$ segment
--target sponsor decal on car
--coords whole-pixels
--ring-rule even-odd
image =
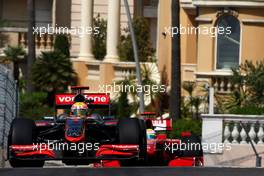
[[[110,98],[109,94],[97,93],[86,93],[88,94],[83,94],[87,100],[92,100],[94,101],[90,104],[97,105],[108,105],[110,102]],[[56,101],[56,105],[71,105],[75,102],[73,102],[75,95],[76,94],[57,94],[55,99]]]

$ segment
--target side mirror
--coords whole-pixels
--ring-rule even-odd
[[[65,119],[69,116],[68,115],[64,113],[59,115],[58,115],[56,119],[56,122],[61,123],[63,123],[67,120]]]
[[[43,119],[46,120],[53,120],[56,119],[52,116],[44,116]]]

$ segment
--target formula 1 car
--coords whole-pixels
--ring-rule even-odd
[[[8,156],[11,167],[43,167],[45,160],[61,160],[68,165],[74,165],[87,164],[105,159],[132,160],[130,159],[139,160],[144,159],[146,144],[146,134],[143,120],[136,118],[123,118],[119,120],[104,119],[100,115],[94,114],[78,114],[74,115],[72,111],[70,115],[63,117],[59,116],[53,120],[34,121],[29,119],[19,118],[14,119],[11,125],[8,140]],[[56,105],[57,109],[65,109],[72,108],[74,104],[84,104],[89,109],[104,107],[109,107],[110,101],[109,94],[86,94],[82,92],[89,87],[71,87],[75,94],[60,94],[56,95]],[[131,156],[96,156],[96,153],[99,147],[110,146],[110,148],[121,150],[133,150],[135,155]],[[77,109],[80,107],[77,107],[76,111],[81,112],[82,109]]]
[[[145,112],[140,116],[144,118],[144,123],[146,127],[147,137],[147,146],[145,160],[139,165],[150,166],[164,166],[179,167],[190,166],[188,167],[197,166],[203,166],[203,153],[201,143],[199,137],[193,135],[189,132],[182,132],[180,139],[168,139],[164,131],[168,131],[172,130],[171,119],[162,119],[152,118],[156,114],[152,112]],[[118,149],[114,152],[111,147],[107,146],[102,146],[97,152],[96,156],[110,156],[121,155],[132,156],[135,154],[127,148],[127,151],[118,151]],[[117,167],[130,165],[134,165],[134,163],[124,162],[121,160],[103,160],[99,163],[94,163],[94,167]]]
[[[83,91],[89,87],[80,87],[76,86],[71,88],[74,93],[56,94],[56,109],[71,109],[69,114],[56,116],[55,119],[49,119],[37,121],[21,118],[14,119],[11,125],[8,140],[8,159],[12,167],[42,167],[47,160],[60,160],[67,165],[85,165],[92,164],[96,167],[110,167],[147,165],[192,166],[202,165],[202,151],[187,151],[189,150],[182,151],[175,147],[182,143],[198,142],[200,141],[190,135],[185,136],[181,139],[167,139],[166,134],[157,134],[151,135],[148,131],[152,131],[159,129],[171,130],[171,119],[166,120],[149,118],[134,118],[125,117],[117,120],[109,116],[103,117],[97,114],[93,113],[93,109],[107,108],[110,113],[110,99],[109,94],[105,94],[83,93]]]

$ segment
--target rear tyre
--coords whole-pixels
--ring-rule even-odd
[[[14,119],[11,125],[11,126],[8,139],[8,145],[29,145],[33,144],[36,140],[36,127],[34,121],[29,119],[17,118],[18,119]],[[12,167],[43,167],[45,161],[29,160],[20,160],[12,157],[12,153],[10,159],[9,157],[9,162]]]
[[[181,144],[184,144],[186,146],[192,146],[185,150],[180,151],[180,155],[183,157],[202,157],[203,155],[203,153],[201,141],[199,137],[194,135],[190,135],[192,136],[181,137],[180,140],[181,138]]]
[[[147,139],[146,128],[146,124],[144,120],[143,119],[139,119],[140,126],[142,139],[143,140],[142,143],[140,150],[142,151],[140,154],[140,158],[144,159],[142,160],[147,160]]]
[[[144,121],[136,118],[124,118],[119,120],[118,127],[119,143],[122,144],[132,144],[139,145],[140,152],[139,155],[140,159],[146,159],[146,151],[147,146],[146,137],[146,130],[145,126]]]

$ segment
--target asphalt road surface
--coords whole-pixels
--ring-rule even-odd
[[[41,169],[35,168],[24,168],[14,169],[10,168],[0,169],[0,176],[58,176],[264,176],[264,169],[256,168],[179,168],[157,167],[142,167],[120,168],[91,168],[67,167],[65,168],[45,168]]]

